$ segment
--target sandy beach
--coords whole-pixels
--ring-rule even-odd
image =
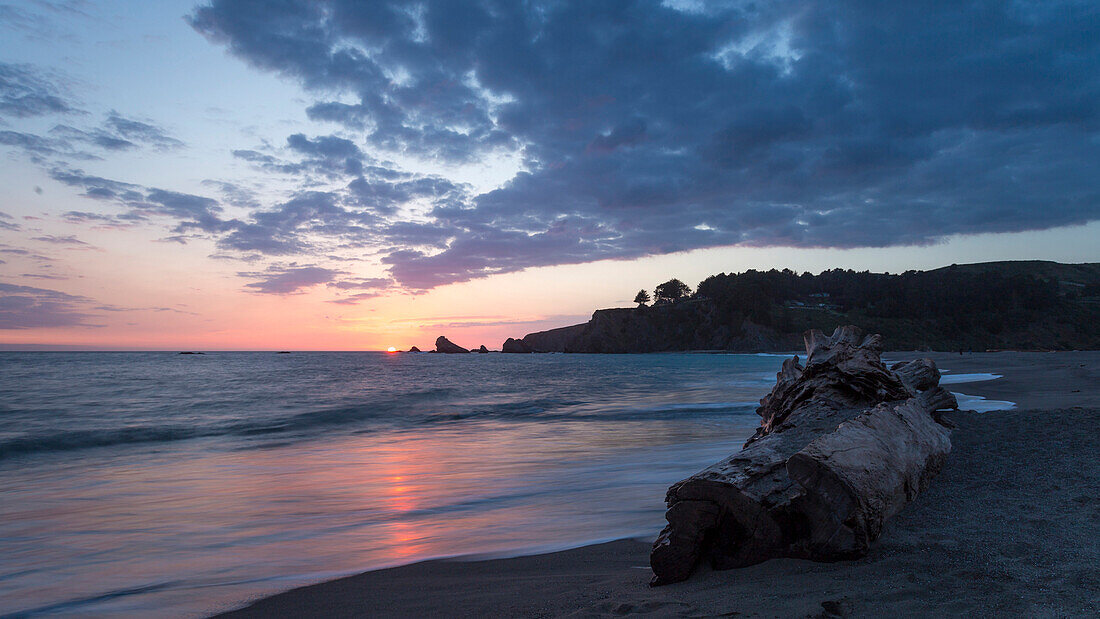
[[[650,589],[649,540],[624,540],[545,555],[489,560],[441,560],[370,572],[283,592],[222,616],[265,616],[614,616],[640,614],[659,616],[903,616],[955,615],[1094,616],[1100,611],[1100,545],[1095,540],[1100,527],[1100,459],[1100,352],[963,354],[889,353],[890,361],[928,356],[953,373],[992,372],[1003,378],[950,387],[959,392],[1017,403],[1016,409],[982,414],[962,411],[948,416],[958,425],[952,434],[953,449],[947,465],[928,490],[892,520],[868,556],[855,561],[824,563],[783,559],[720,573],[703,567],[687,582]]]

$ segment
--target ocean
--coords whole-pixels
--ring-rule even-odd
[[[628,537],[653,538],[662,525],[666,486],[737,450],[759,423],[754,408],[772,385],[784,355],[694,354],[612,355],[460,355],[361,353],[47,353],[0,353],[0,615],[76,614],[86,615],[203,616],[273,592],[350,573],[437,557],[518,555]]]

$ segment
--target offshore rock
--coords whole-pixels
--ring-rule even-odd
[[[533,352],[523,341],[512,338],[508,338],[502,345],[502,353],[529,353]]]
[[[408,352],[416,352],[418,353],[422,351],[416,346],[412,346],[409,350]]]
[[[489,351],[486,347],[485,345],[481,345],[477,351],[475,352],[485,354],[489,353]]]
[[[444,336],[437,337],[435,344],[435,351],[441,353],[453,354],[462,353],[469,353],[470,351],[453,343]]]
[[[668,524],[653,545],[651,560],[655,586],[687,579],[700,561],[707,561],[716,569],[738,568],[781,556],[826,561],[864,556],[888,519],[924,489],[941,468],[950,450],[949,428],[937,411],[957,408],[955,397],[938,385],[939,374],[931,360],[922,359],[888,369],[880,361],[882,345],[879,335],[863,336],[858,328],[846,325],[827,337],[817,330],[804,334],[808,360],[802,367],[797,356],[784,362],[771,392],[760,403],[761,426],[739,452],[670,487],[666,496]]]

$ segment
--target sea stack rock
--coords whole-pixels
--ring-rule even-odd
[[[489,351],[486,347],[485,345],[481,345],[477,351],[479,353],[485,354],[489,353]]]
[[[413,352],[418,353],[422,351],[416,346],[412,346],[409,350],[408,352]]]
[[[502,353],[531,353],[532,351],[523,341],[512,338],[508,338],[502,346]]]
[[[453,343],[443,336],[439,336],[435,342],[436,352],[449,354],[464,353],[469,353],[470,351]]]
[[[762,424],[739,452],[670,487],[666,496],[668,524],[653,545],[651,560],[655,586],[687,579],[699,562],[706,560],[716,569],[743,567],[781,556],[831,562],[865,555],[888,519],[924,490],[944,463],[950,450],[949,423],[938,411],[957,408],[954,396],[939,386],[939,373],[932,360],[920,359],[888,368],[880,360],[882,347],[880,335],[863,336],[858,328],[846,325],[827,337],[815,330],[804,335],[808,358],[804,367],[796,356],[783,362],[776,384],[757,409]]]

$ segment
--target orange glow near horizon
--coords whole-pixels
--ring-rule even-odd
[[[395,353],[397,352],[397,348],[392,346],[389,346],[387,350],[388,353]]]
[[[182,248],[173,244],[124,242],[121,230],[95,230],[84,237],[102,251],[53,251],[52,270],[64,279],[57,281],[13,278],[16,285],[58,290],[74,298],[70,323],[0,330],[0,347],[74,347],[104,350],[387,350],[393,342],[404,342],[394,350],[407,350],[412,344],[425,351],[441,335],[470,350],[483,345],[497,351],[507,338],[583,322],[598,308],[631,307],[634,294],[675,276],[693,286],[715,272],[788,267],[796,271],[847,268],[897,272],[971,262],[1042,257],[1067,262],[1095,260],[1092,243],[1100,229],[1099,223],[1043,232],[955,237],[935,247],[834,250],[774,248],[720,248],[621,261],[607,260],[584,264],[540,267],[412,292],[394,291],[355,305],[333,304],[340,296],[327,286],[316,286],[285,294],[260,294],[247,287],[236,266],[207,259],[217,248],[201,240]],[[12,253],[3,268],[13,273],[32,269],[31,258]],[[59,224],[47,231],[61,236],[74,231]],[[365,271],[355,275],[376,276],[382,273]]]

